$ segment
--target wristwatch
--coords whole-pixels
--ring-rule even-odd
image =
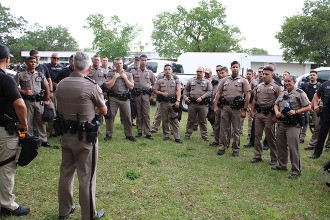
[[[244,111],[247,111],[247,108],[243,108]]]

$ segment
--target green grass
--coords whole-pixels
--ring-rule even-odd
[[[269,156],[269,151],[264,152],[262,163],[253,164],[249,162],[253,157],[253,149],[247,149],[241,148],[240,157],[236,158],[231,156],[231,149],[227,150],[225,155],[220,157],[216,155],[217,148],[208,146],[208,143],[202,140],[198,131],[194,132],[189,140],[183,139],[184,144],[177,144],[173,140],[163,141],[161,131],[155,134],[152,141],[142,137],[133,143],[125,139],[122,125],[117,117],[112,141],[104,142],[104,125],[99,138],[99,158],[97,170],[97,209],[105,209],[106,215],[104,219],[273,219],[330,219],[329,203],[329,189],[316,179],[316,175],[320,168],[329,158],[329,153],[324,153],[320,159],[314,160],[309,159],[311,152],[303,150],[307,143],[300,145],[303,172],[302,177],[296,180],[291,180],[287,178],[290,172],[280,172],[271,170],[268,164]],[[14,192],[19,204],[31,207],[31,214],[23,218],[27,220],[43,219],[48,220],[56,219],[58,206],[57,193],[59,170],[61,159],[61,150],[57,148],[48,149],[41,148],[38,156],[28,167],[18,167]],[[180,135],[184,137],[187,113],[184,113],[180,126]],[[247,127],[245,126],[244,133],[241,137],[242,147],[247,141]],[[80,219],[80,206],[69,219]],[[76,178],[75,183],[75,202],[78,206],[78,187]],[[59,138],[52,138],[50,143],[59,145]],[[18,219],[14,217],[7,219]]]

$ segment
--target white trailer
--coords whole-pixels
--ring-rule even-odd
[[[183,66],[184,72],[190,74],[195,73],[198,67],[211,68],[213,75],[216,75],[215,68],[218,65],[226,66],[229,70],[230,75],[230,66],[231,62],[236,61],[240,62],[241,70],[240,75],[246,76],[246,69],[251,68],[251,62],[248,54],[242,53],[229,53],[207,52],[188,52],[186,53],[182,53],[178,58],[177,62]]]

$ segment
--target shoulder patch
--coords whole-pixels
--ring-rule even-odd
[[[84,78],[90,81],[94,84],[97,84],[96,81],[87,76],[84,76]]]
[[[300,93],[304,92],[303,91],[303,90],[298,88],[296,91]]]

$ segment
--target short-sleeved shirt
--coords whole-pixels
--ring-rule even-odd
[[[188,81],[184,89],[184,96],[198,99],[196,98],[202,97],[200,98],[205,98],[210,96],[212,92],[212,85],[210,80],[208,79],[202,78],[204,79],[198,79],[195,77]]]
[[[248,82],[244,77],[238,76],[236,78],[232,78],[232,76],[228,76],[222,80],[221,81],[218,88],[219,90],[227,101],[233,101],[235,97],[240,96],[244,96],[244,93],[249,91],[251,90],[250,86]]]
[[[157,81],[154,86],[154,89],[163,92],[167,92],[169,95],[169,97],[176,97],[176,92],[181,89],[181,83],[179,79],[177,78],[175,79],[172,74],[171,77],[168,79],[165,77],[158,80]]]
[[[307,97],[306,93],[302,90],[297,88],[295,88],[290,92],[287,90],[285,90],[280,94],[275,102],[275,104],[279,106],[279,111],[281,111],[284,109],[286,101],[287,102],[289,103],[292,110],[297,110],[304,107],[308,106],[310,103],[310,102]]]
[[[63,114],[63,118],[66,120],[76,120],[76,114],[80,112],[81,118],[81,122],[87,121],[91,121],[95,116],[95,107],[100,108],[104,107],[105,105],[104,97],[101,89],[97,83],[93,80],[89,78],[84,76],[78,72],[73,72],[70,76],[64,79],[59,83],[56,91],[55,96],[57,100],[57,109],[59,113]]]
[[[63,79],[69,76],[70,76],[70,75],[73,71],[73,70],[70,66],[68,67],[63,68],[61,72],[59,72],[59,73],[56,77],[54,82],[57,83],[58,83]]]
[[[150,89],[153,84],[155,83],[156,79],[153,72],[150,70],[146,68],[147,69],[141,70],[140,68],[136,70],[132,68],[131,72],[133,76],[134,82],[134,88],[145,89]]]
[[[279,86],[275,83],[273,79],[272,79],[270,83],[266,84],[263,82],[257,85],[257,86],[254,92],[254,96],[256,100],[256,104],[263,105],[261,106],[268,105],[273,105],[275,102],[281,91],[280,90],[280,86]]]
[[[129,91],[128,87],[126,86],[125,81],[121,78],[123,77],[118,77],[115,82],[113,87],[111,89],[113,92],[117,94],[121,94],[125,92]],[[126,72],[125,73],[127,77],[130,82],[134,83],[133,77],[131,72]],[[116,72],[110,72],[109,75],[110,80],[114,77],[115,73]]]
[[[88,75],[91,79],[95,80],[96,83],[100,86],[104,83],[105,83],[108,72],[108,70],[104,68],[100,67],[96,69],[94,67]]]
[[[20,87],[23,90],[32,90],[33,94],[39,94],[42,89],[44,84],[48,85],[48,83],[44,75],[35,71],[32,73],[33,72],[23,71],[25,72],[20,72],[16,74],[15,78],[16,82]]]
[[[8,75],[1,69],[0,70],[0,117],[1,119],[2,115],[6,114],[10,117],[17,117],[16,114],[15,110],[13,106],[13,102],[20,98],[22,98],[20,94],[16,83],[14,79]]]
[[[62,71],[63,67],[61,64],[56,64],[58,65],[54,66],[50,63],[46,63],[48,64],[44,64],[47,68],[50,74],[52,80],[54,83],[56,76],[60,73],[58,72]]]

